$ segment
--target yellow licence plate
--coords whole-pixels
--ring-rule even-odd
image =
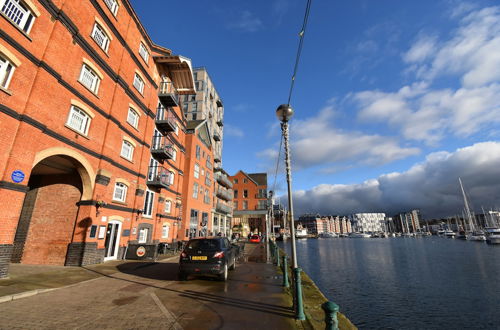
[[[194,260],[207,260],[207,256],[192,256],[191,259]]]

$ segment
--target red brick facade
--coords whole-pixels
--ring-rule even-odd
[[[162,104],[173,127],[162,131],[169,150],[169,157],[159,157],[160,164],[152,163],[151,147],[155,144],[152,138],[158,125],[159,89],[167,82],[173,82],[179,93],[195,93],[189,60],[173,55],[170,50],[153,44],[127,0],[117,0],[116,16],[104,0],[75,1],[71,0],[20,0],[35,18],[27,32],[4,12],[0,12],[0,59],[13,65],[6,81],[0,82],[0,214],[0,277],[7,276],[9,260],[30,263],[78,265],[122,257],[126,246],[135,243],[155,244],[185,238],[177,235],[182,223],[189,220],[182,207],[183,173],[186,163],[185,156],[186,122],[178,104]],[[107,38],[107,43],[98,38],[99,32]],[[20,170],[24,175],[23,179],[18,175]],[[175,160],[171,153],[175,149]]]

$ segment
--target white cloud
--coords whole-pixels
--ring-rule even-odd
[[[415,73],[417,81],[394,92],[384,92],[377,90],[364,91],[351,95],[349,99],[354,100],[359,107],[358,118],[365,122],[385,122],[391,127],[400,131],[405,139],[425,142],[429,145],[435,145],[449,134],[458,137],[468,137],[500,122],[500,7],[491,7],[470,12],[472,6],[464,6],[459,12],[465,16],[460,19],[458,27],[448,41],[441,41],[434,35],[430,36],[422,34],[402,57],[409,67],[406,71]],[[456,75],[460,80],[460,87],[436,88],[432,84],[438,79],[444,78]]]
[[[232,29],[237,29],[248,32],[255,32],[263,28],[263,24],[261,20],[249,11],[245,10],[238,16],[239,17],[227,26]]]
[[[309,190],[301,190],[294,192],[295,215],[312,211],[324,214],[348,214],[358,212],[384,212],[391,215],[401,211],[406,211],[416,208],[420,209],[425,217],[439,217],[460,213],[463,208],[463,202],[458,181],[458,176],[462,178],[473,205],[479,212],[482,205],[487,208],[500,206],[500,186],[498,182],[500,175],[500,142],[483,142],[459,149],[454,152],[438,152],[428,155],[425,161],[415,165],[406,172],[384,174],[376,179],[368,180],[360,184],[347,185],[321,184]]]
[[[240,138],[244,137],[244,131],[239,128],[230,124],[225,124],[224,128],[224,132],[227,136],[231,136]]]
[[[404,61],[409,63],[416,62],[421,62],[426,59],[430,57],[434,52],[436,48],[436,38],[431,36],[425,36],[418,39],[415,43],[403,56]]]
[[[318,166],[337,166],[343,162],[350,162],[362,164],[380,165],[418,154],[420,150],[416,148],[406,148],[399,146],[397,139],[374,134],[369,135],[353,131],[343,131],[335,128],[333,124],[334,112],[332,105],[323,109],[317,116],[304,120],[295,120],[290,128],[291,144],[291,152],[294,169],[308,168]],[[275,148],[265,150],[259,154],[260,157],[273,156]]]

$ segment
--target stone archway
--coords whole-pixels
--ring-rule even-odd
[[[64,265],[69,244],[72,242],[75,225],[79,209],[78,202],[84,199],[90,199],[92,195],[92,181],[93,173],[89,173],[89,165],[83,157],[71,150],[66,150],[62,148],[52,148],[38,154],[31,172],[28,184],[29,190],[26,194],[14,241],[14,248],[12,256],[12,262],[32,264]],[[82,157],[85,165],[80,162]]]

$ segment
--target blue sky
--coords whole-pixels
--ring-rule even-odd
[[[296,192],[298,212],[342,213],[380,211],[388,213],[418,207],[430,216],[461,212],[458,176],[462,177],[478,207],[494,208],[500,197],[496,167],[500,168],[499,152],[500,90],[500,9],[497,1],[399,1],[395,0],[365,1],[313,1],[299,70],[291,104],[296,112],[291,124],[293,171],[293,187]],[[193,65],[207,68],[225,104],[224,168],[232,174],[241,169],[250,172],[268,171],[272,187],[280,132],[274,109],[286,102],[306,1],[298,0],[240,1],[194,1],[130,0],[153,41],[193,60]],[[277,190],[282,193],[286,181],[279,175]]]

